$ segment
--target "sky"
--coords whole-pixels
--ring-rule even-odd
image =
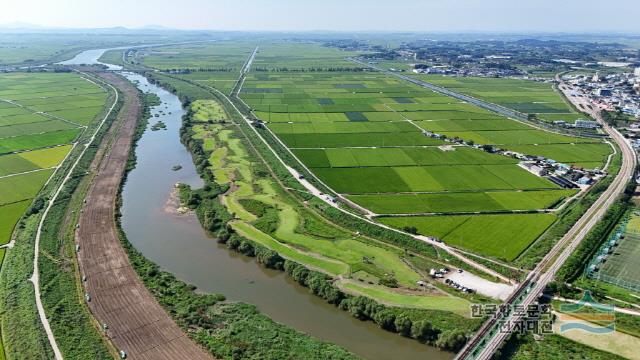
[[[330,30],[339,31],[390,31],[457,32],[481,31],[488,32],[622,32],[640,34],[640,26],[638,0],[383,0],[157,0],[0,0],[0,25],[22,23],[51,27],[82,28],[96,28],[122,26],[133,28],[151,25],[182,29],[296,31]]]

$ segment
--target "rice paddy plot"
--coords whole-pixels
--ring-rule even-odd
[[[560,95],[552,88],[552,84],[548,82],[539,82],[528,80],[497,78],[463,77],[449,77],[434,75],[416,75],[422,80],[454,90],[483,100],[501,105],[525,113],[572,113],[572,109],[565,103]]]
[[[547,189],[557,189],[558,187],[547,180],[536,176],[514,165],[435,165],[429,166],[369,167],[345,168],[340,167],[328,168],[313,168],[314,172],[327,184],[339,192],[349,194],[380,193],[461,191],[506,190]]]
[[[0,245],[4,244],[10,241],[11,235],[15,226],[15,225],[20,218],[31,202],[30,200],[22,201],[4,205],[0,205]]]
[[[34,172],[8,177],[0,178],[0,205],[3,205],[33,198],[39,191],[42,186],[54,171],[50,169]]]
[[[440,145],[445,144],[443,141],[424,136],[418,132],[405,132],[401,133],[395,132],[386,132],[382,133],[320,133],[290,134],[283,134],[279,135],[280,139],[290,148],[330,148],[353,147],[374,147],[397,146],[419,146]]]
[[[584,143],[595,143],[599,141],[591,138],[583,138],[571,137],[546,131],[538,130],[514,130],[504,131],[446,131],[440,132],[448,137],[453,138],[457,137],[466,140],[471,140],[478,144],[503,145],[501,146],[514,145],[545,144],[561,144]]]
[[[316,149],[293,149],[299,158],[309,166],[314,167],[371,167],[394,166],[425,166],[448,165],[515,164],[516,160],[507,157],[492,155],[488,153],[465,147],[457,147],[450,150],[442,150],[437,147],[379,147],[377,148],[338,148]],[[321,164],[313,163],[313,159],[317,159],[326,158],[326,162],[322,161]],[[312,158],[310,163],[305,162],[307,157]]]
[[[62,144],[68,144],[73,142],[81,131],[82,130],[77,128],[75,129],[71,129],[44,133],[40,134],[19,136],[3,139],[0,145],[0,154],[15,152],[41,148],[52,147]]]
[[[563,163],[573,164],[590,163],[599,164],[600,167],[605,163],[608,156],[612,151],[611,146],[604,143],[580,143],[576,144],[551,144],[529,145],[515,145],[509,146],[510,150],[526,154],[545,157]]]
[[[405,214],[438,213],[475,212],[548,209],[576,192],[569,190],[545,190],[543,191],[509,191],[453,193],[405,194],[359,195],[351,195],[349,199],[378,214]]]
[[[0,156],[0,176],[4,176],[19,173],[45,168],[49,168],[58,165],[70,150],[72,145],[65,145],[51,148],[36,150],[14,154]]]
[[[513,120],[501,119],[476,119],[472,120],[432,120],[416,121],[416,124],[422,128],[437,133],[449,131],[481,131],[494,130],[498,131],[511,130],[527,130],[532,129],[528,126]]]
[[[47,112],[51,115],[56,117],[60,117],[80,125],[87,125],[95,120],[97,114],[101,112],[103,108],[102,104],[101,106],[90,106],[86,107],[69,109],[58,110]]]
[[[513,260],[521,253],[555,221],[555,215],[549,214],[500,214],[495,215],[429,216],[397,217],[380,218],[381,222],[398,228],[415,227],[420,234],[436,236],[448,244],[481,254],[509,261]]]
[[[73,129],[77,128],[77,126],[64,121],[49,119],[51,120],[36,123],[20,124],[0,127],[0,139],[8,138],[18,136],[34,134],[39,134],[54,131]]]
[[[417,133],[418,131],[415,126],[405,121],[381,122],[353,122],[329,121],[314,121],[315,118],[305,123],[271,123],[267,126],[277,134],[308,134],[306,133],[316,134],[320,133],[327,134],[355,134],[364,133],[407,132]]]

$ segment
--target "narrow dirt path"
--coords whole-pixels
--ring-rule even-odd
[[[118,350],[125,351],[128,359],[147,359],[151,360],[174,359],[212,359],[209,355],[195,343],[179,328],[146,288],[129,262],[128,256],[121,245],[114,216],[119,188],[128,158],[137,121],[141,111],[141,105],[137,89],[125,79],[113,73],[98,73],[97,75],[115,86],[123,93],[125,102],[119,114],[123,119],[112,142],[106,141],[100,146],[106,147],[104,156],[99,164],[100,158],[96,157],[94,164],[97,172],[88,191],[76,234],[76,238],[79,245],[78,259],[82,275],[86,277],[84,285],[89,300],[88,305],[93,315],[99,323],[107,326],[106,335]]]

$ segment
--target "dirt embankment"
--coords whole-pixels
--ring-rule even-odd
[[[78,258],[82,275],[87,277],[84,283],[85,290],[89,297],[89,308],[99,323],[107,326],[106,335],[118,350],[126,351],[128,359],[173,360],[211,359],[211,357],[195,343],[178,327],[146,288],[129,262],[128,257],[120,242],[114,217],[116,200],[130,151],[138,117],[142,111],[137,89],[125,79],[113,73],[98,73],[99,76],[119,89],[125,98],[124,104],[118,115],[120,121],[116,121],[111,129],[116,135],[110,143],[107,136],[101,145],[104,157],[97,156],[92,166],[97,173],[88,191],[76,234],[76,239],[80,246]]]

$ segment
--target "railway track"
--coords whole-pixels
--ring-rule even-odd
[[[553,281],[557,272],[590,231],[602,218],[611,205],[616,201],[625,188],[627,183],[632,177],[636,164],[636,156],[634,150],[622,135],[615,129],[606,124],[598,112],[591,107],[584,107],[591,110],[586,112],[597,120],[611,137],[618,145],[622,153],[622,165],[620,171],[606,190],[543,259],[517,289],[514,296],[510,297],[504,304],[506,309],[515,304],[525,307],[535,303],[549,282]],[[507,310],[498,313],[487,321],[461,351],[457,354],[456,359],[488,360],[506,339],[510,336],[513,325],[523,318],[523,315],[511,313]],[[502,331],[497,331],[496,326],[501,318],[508,326]],[[573,103],[577,104],[579,98],[571,96],[565,92],[565,96]],[[562,84],[561,78],[555,78]]]

